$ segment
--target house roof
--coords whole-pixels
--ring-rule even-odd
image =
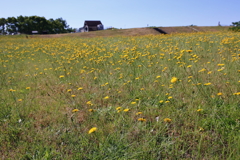
[[[102,21],[92,21],[86,20],[84,23],[84,27],[85,25],[92,26],[96,26],[103,23],[100,22]]]

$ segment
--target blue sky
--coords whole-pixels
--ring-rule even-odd
[[[12,1],[2,0],[0,3],[1,8],[0,13],[0,18],[15,17],[22,15],[25,16],[34,16],[32,15],[42,16],[48,19],[52,18],[56,19],[61,17],[66,20],[70,27],[77,28],[82,27],[85,20],[101,20],[105,27],[128,28],[135,28],[151,26],[185,26],[189,25],[206,26],[217,26],[219,21],[223,25],[231,25],[232,22],[240,21],[240,14],[239,12],[240,0],[10,0]]]

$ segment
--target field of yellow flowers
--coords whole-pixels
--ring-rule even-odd
[[[201,33],[162,35],[132,36],[99,37],[93,38],[66,37],[58,38],[33,38],[0,36],[0,89],[0,151],[1,159],[113,159],[239,159],[240,153],[240,34],[231,32]]]

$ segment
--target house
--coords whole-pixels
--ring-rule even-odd
[[[84,25],[81,29],[80,27],[80,32],[87,32],[92,31],[103,30],[104,28],[103,23],[102,25],[101,21],[94,21],[86,20],[84,23]]]

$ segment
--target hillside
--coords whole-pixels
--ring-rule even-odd
[[[30,36],[33,38],[37,37],[46,38],[55,38],[65,36],[77,36],[86,38],[93,37],[99,37],[118,36],[128,36],[147,35],[152,34],[154,35],[161,34],[153,28],[149,28],[151,27],[147,28],[140,28],[122,29],[106,30],[90,32],[79,33],[63,34],[59,34],[39,35],[34,35]],[[223,31],[227,31],[229,27],[213,26],[205,27],[207,26],[202,27],[196,26],[184,26],[180,27],[155,27],[160,29],[168,34],[179,33],[183,33],[202,32],[212,32]]]
[[[227,31],[229,28],[229,26],[224,27],[220,26],[184,26],[180,27],[157,27],[169,34],[176,33],[184,33],[199,32],[197,31],[202,32],[212,32],[223,31]]]

